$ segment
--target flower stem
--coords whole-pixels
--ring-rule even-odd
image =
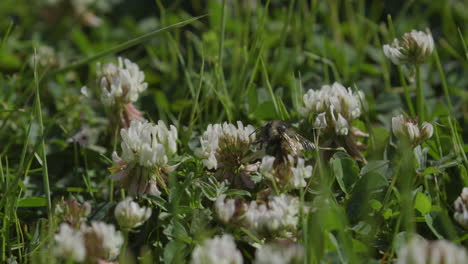
[[[423,91],[422,86],[421,73],[421,69],[420,65],[416,65],[416,93],[417,109],[417,113],[419,117],[419,122],[421,123],[425,121],[425,103]]]
[[[399,67],[398,65],[398,70],[400,77],[401,84],[403,87],[404,93],[404,97],[408,108],[411,116],[414,116],[415,114],[414,107],[412,102],[411,99],[408,85],[403,72],[400,65]]]
[[[122,231],[124,238],[124,242],[121,249],[121,255],[123,259],[126,259],[127,255],[127,249],[129,238],[129,229],[125,228],[123,228]]]

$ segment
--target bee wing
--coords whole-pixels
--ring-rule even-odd
[[[286,141],[289,146],[294,153],[300,153],[302,150],[313,151],[315,148],[314,144],[309,140],[299,134],[295,132],[293,133],[284,133],[281,135],[284,141]]]
[[[311,141],[304,137],[300,135],[297,136],[300,138],[299,143],[300,141],[302,145],[305,150],[310,151],[311,151],[315,150],[315,146]]]

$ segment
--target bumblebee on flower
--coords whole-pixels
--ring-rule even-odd
[[[250,175],[258,170],[259,163],[249,163],[248,157],[251,153],[251,147],[255,141],[256,136],[254,128],[250,125],[244,126],[243,122],[237,121],[237,127],[233,124],[226,123],[220,124],[210,124],[200,138],[200,146],[196,151],[196,155],[201,158],[204,165],[208,170],[212,171],[219,180],[227,180],[232,184],[238,187],[242,187],[253,188],[254,182],[250,179]]]

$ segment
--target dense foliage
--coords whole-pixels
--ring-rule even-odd
[[[463,142],[468,138],[468,2],[462,0],[374,1],[239,0],[179,1],[151,0],[1,0],[0,5],[0,157],[0,242],[2,263],[372,263],[466,263],[468,239],[468,145]]]

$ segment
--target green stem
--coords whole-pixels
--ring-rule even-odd
[[[400,81],[403,87],[405,100],[411,116],[414,116],[415,114],[413,103],[411,100],[409,89],[408,85],[403,72],[400,65],[399,67],[398,65],[398,69],[400,77]]]
[[[124,238],[124,242],[121,249],[121,252],[123,259],[126,259],[127,253],[127,249],[129,238],[129,229],[125,228],[123,228],[122,231]]]
[[[420,123],[425,121],[425,103],[423,91],[422,86],[421,72],[421,68],[420,65],[416,65],[416,95],[417,107],[417,111],[419,118]]]
[[[39,125],[39,129],[41,141],[41,149],[40,149],[43,166],[42,170],[44,191],[46,196],[47,202],[47,208],[49,217],[51,217],[52,210],[51,201],[50,187],[49,182],[48,168],[47,164],[46,149],[44,135],[44,129],[42,113],[41,109],[41,105],[39,89],[39,80],[37,74],[37,63],[35,60],[34,75],[35,84],[36,100],[36,110],[37,118]]]

